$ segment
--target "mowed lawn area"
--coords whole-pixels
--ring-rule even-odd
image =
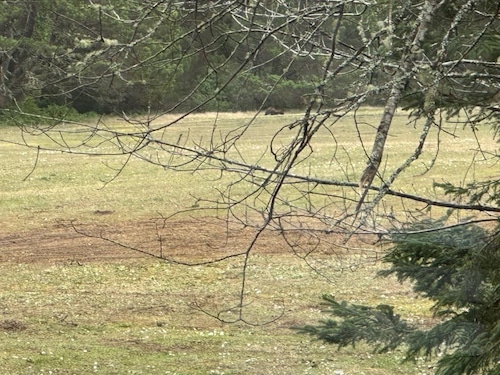
[[[21,134],[17,127],[0,127],[0,270],[0,369],[3,374],[367,374],[432,374],[431,362],[403,363],[404,350],[380,355],[372,354],[371,348],[362,345],[341,350],[296,333],[292,327],[315,323],[326,316],[321,313],[321,295],[328,293],[348,302],[373,305],[384,303],[397,306],[397,312],[422,325],[432,324],[429,301],[415,297],[409,285],[374,277],[384,265],[380,261],[384,249],[377,247],[361,246],[325,248],[305,260],[294,253],[277,233],[265,233],[252,251],[246,274],[244,322],[224,324],[213,315],[226,319],[238,302],[242,279],[242,257],[202,265],[188,266],[148,256],[137,249],[188,263],[209,260],[248,246],[253,230],[224,225],[213,210],[191,212],[163,220],[179,210],[197,208],[199,197],[210,197],[216,189],[223,189],[228,180],[199,172],[173,172],[132,158],[123,170],[124,156],[81,155],[31,149],[18,145]],[[417,192],[432,191],[432,181],[461,183],[498,174],[498,168],[488,156],[498,147],[489,128],[481,128],[474,133],[450,120],[442,133],[434,129],[423,155],[395,186]],[[315,177],[357,181],[367,161],[358,138],[360,134],[369,151],[380,114],[377,109],[368,109],[357,116],[358,130],[349,117],[333,125],[331,132],[318,133],[311,157],[299,168],[314,169]],[[196,114],[171,127],[172,136],[189,131],[190,139],[203,139],[208,134],[227,134],[252,120],[253,113]],[[242,138],[239,150],[249,160],[263,160],[274,132],[301,115],[292,113],[281,116],[257,116]],[[420,128],[400,113],[388,139],[386,166],[388,172],[409,156],[417,144]],[[122,126],[119,119],[107,118],[109,126]],[[433,162],[435,168],[423,174]],[[112,238],[113,243],[96,237]]]

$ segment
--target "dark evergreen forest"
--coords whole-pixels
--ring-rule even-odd
[[[149,109],[180,112],[199,106],[199,111],[247,111],[269,106],[291,109],[303,108],[314,93],[326,58],[284,49],[279,38],[263,37],[262,33],[247,35],[231,14],[207,7],[195,7],[195,2],[164,2],[160,7],[151,2],[117,1],[99,5],[88,2],[38,0],[5,2],[0,5],[0,34],[2,78],[0,96],[0,107],[6,108],[17,103],[27,108],[68,106],[81,113],[143,112]],[[346,73],[339,85],[324,94],[325,101],[330,102],[348,96],[353,75]],[[358,48],[362,43],[354,25],[340,30],[352,44],[351,48]],[[377,98],[370,98],[371,104],[377,104]]]

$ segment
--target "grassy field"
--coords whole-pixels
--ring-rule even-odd
[[[117,178],[113,179],[124,158],[64,154],[57,152],[40,152],[35,170],[36,151],[6,142],[0,142],[0,284],[2,288],[0,295],[0,368],[7,374],[402,374],[432,374],[428,362],[402,363],[403,351],[373,356],[369,347],[361,346],[340,351],[292,331],[291,327],[314,323],[323,317],[319,304],[321,295],[327,292],[349,302],[373,304],[384,303],[396,305],[400,313],[421,324],[430,324],[429,302],[415,298],[409,285],[401,285],[392,279],[376,279],[374,273],[383,266],[378,261],[380,249],[370,252],[356,250],[324,249],[306,262],[292,253],[278,237],[270,234],[257,244],[248,268],[247,301],[243,316],[249,323],[224,324],[209,315],[228,310],[237,303],[242,271],[241,257],[205,266],[186,266],[160,261],[101,241],[76,234],[68,223],[74,223],[90,233],[102,233],[153,251],[157,245],[155,219],[196,204],[196,195],[206,196],[227,181],[208,180],[201,174],[171,172],[133,159]],[[497,147],[489,130],[483,128],[476,134],[448,123],[448,133],[434,134],[428,149],[400,183],[400,188],[431,189],[430,183],[446,179],[457,183],[496,174],[492,162],[486,155]],[[240,232],[234,234],[213,223],[210,218],[184,218],[165,229],[165,250],[184,261],[203,259],[226,249],[246,246],[248,238]],[[318,178],[346,177],[356,181],[366,161],[351,123],[347,120],[335,125],[335,143],[330,134],[319,135],[306,168],[314,166]],[[252,161],[261,157],[273,133],[296,115],[257,117],[242,139],[241,151]],[[406,123],[406,117],[399,116],[389,139],[386,164],[388,170],[410,154],[420,130]],[[171,128],[172,136],[189,128],[192,134],[210,132],[215,122],[213,115],[200,113]],[[251,120],[252,113],[219,114],[216,129],[224,134]],[[378,117],[377,111],[368,110],[359,117],[361,134],[368,149]],[[17,128],[1,128],[1,139],[15,141],[20,138]],[[434,170],[420,177],[439,146],[439,156]],[[479,152],[476,135],[484,148]],[[116,119],[106,119],[117,127]]]

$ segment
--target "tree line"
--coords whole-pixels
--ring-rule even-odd
[[[2,71],[0,85],[0,109],[24,104],[27,109],[69,107],[80,113],[144,112],[149,109],[183,111],[199,106],[199,110],[247,111],[269,106],[284,108],[303,108],[313,94],[325,59],[311,54],[296,55],[293,51],[283,50],[279,40],[272,38],[263,39],[261,35],[247,37],[238,22],[229,11],[221,14],[218,8],[196,6],[197,2],[151,1],[74,2],[68,1],[33,0],[1,2],[0,7],[0,64]],[[324,94],[324,98],[328,103],[347,95],[354,75],[346,74],[341,85]],[[346,26],[342,32],[351,36],[356,34]],[[361,43],[358,37],[351,43]]]

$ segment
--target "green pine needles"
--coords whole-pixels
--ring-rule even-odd
[[[477,374],[500,375],[500,230],[489,232],[476,225],[460,225],[443,229],[441,221],[425,221],[411,226],[392,235],[390,239],[394,246],[383,260],[391,267],[381,272],[379,276],[395,275],[399,281],[411,280],[415,293],[434,301],[432,309],[435,316],[441,318],[439,323],[427,331],[409,323],[393,312],[393,307],[385,305],[374,307],[350,305],[345,302],[337,302],[334,297],[327,295],[323,297],[326,312],[332,317],[321,322],[317,325],[299,328],[300,332],[309,334],[323,341],[343,347],[364,341],[374,346],[375,352],[380,353],[402,346],[407,347],[406,360],[412,360],[423,355],[428,359],[439,354],[436,365],[436,374],[442,375]]]

